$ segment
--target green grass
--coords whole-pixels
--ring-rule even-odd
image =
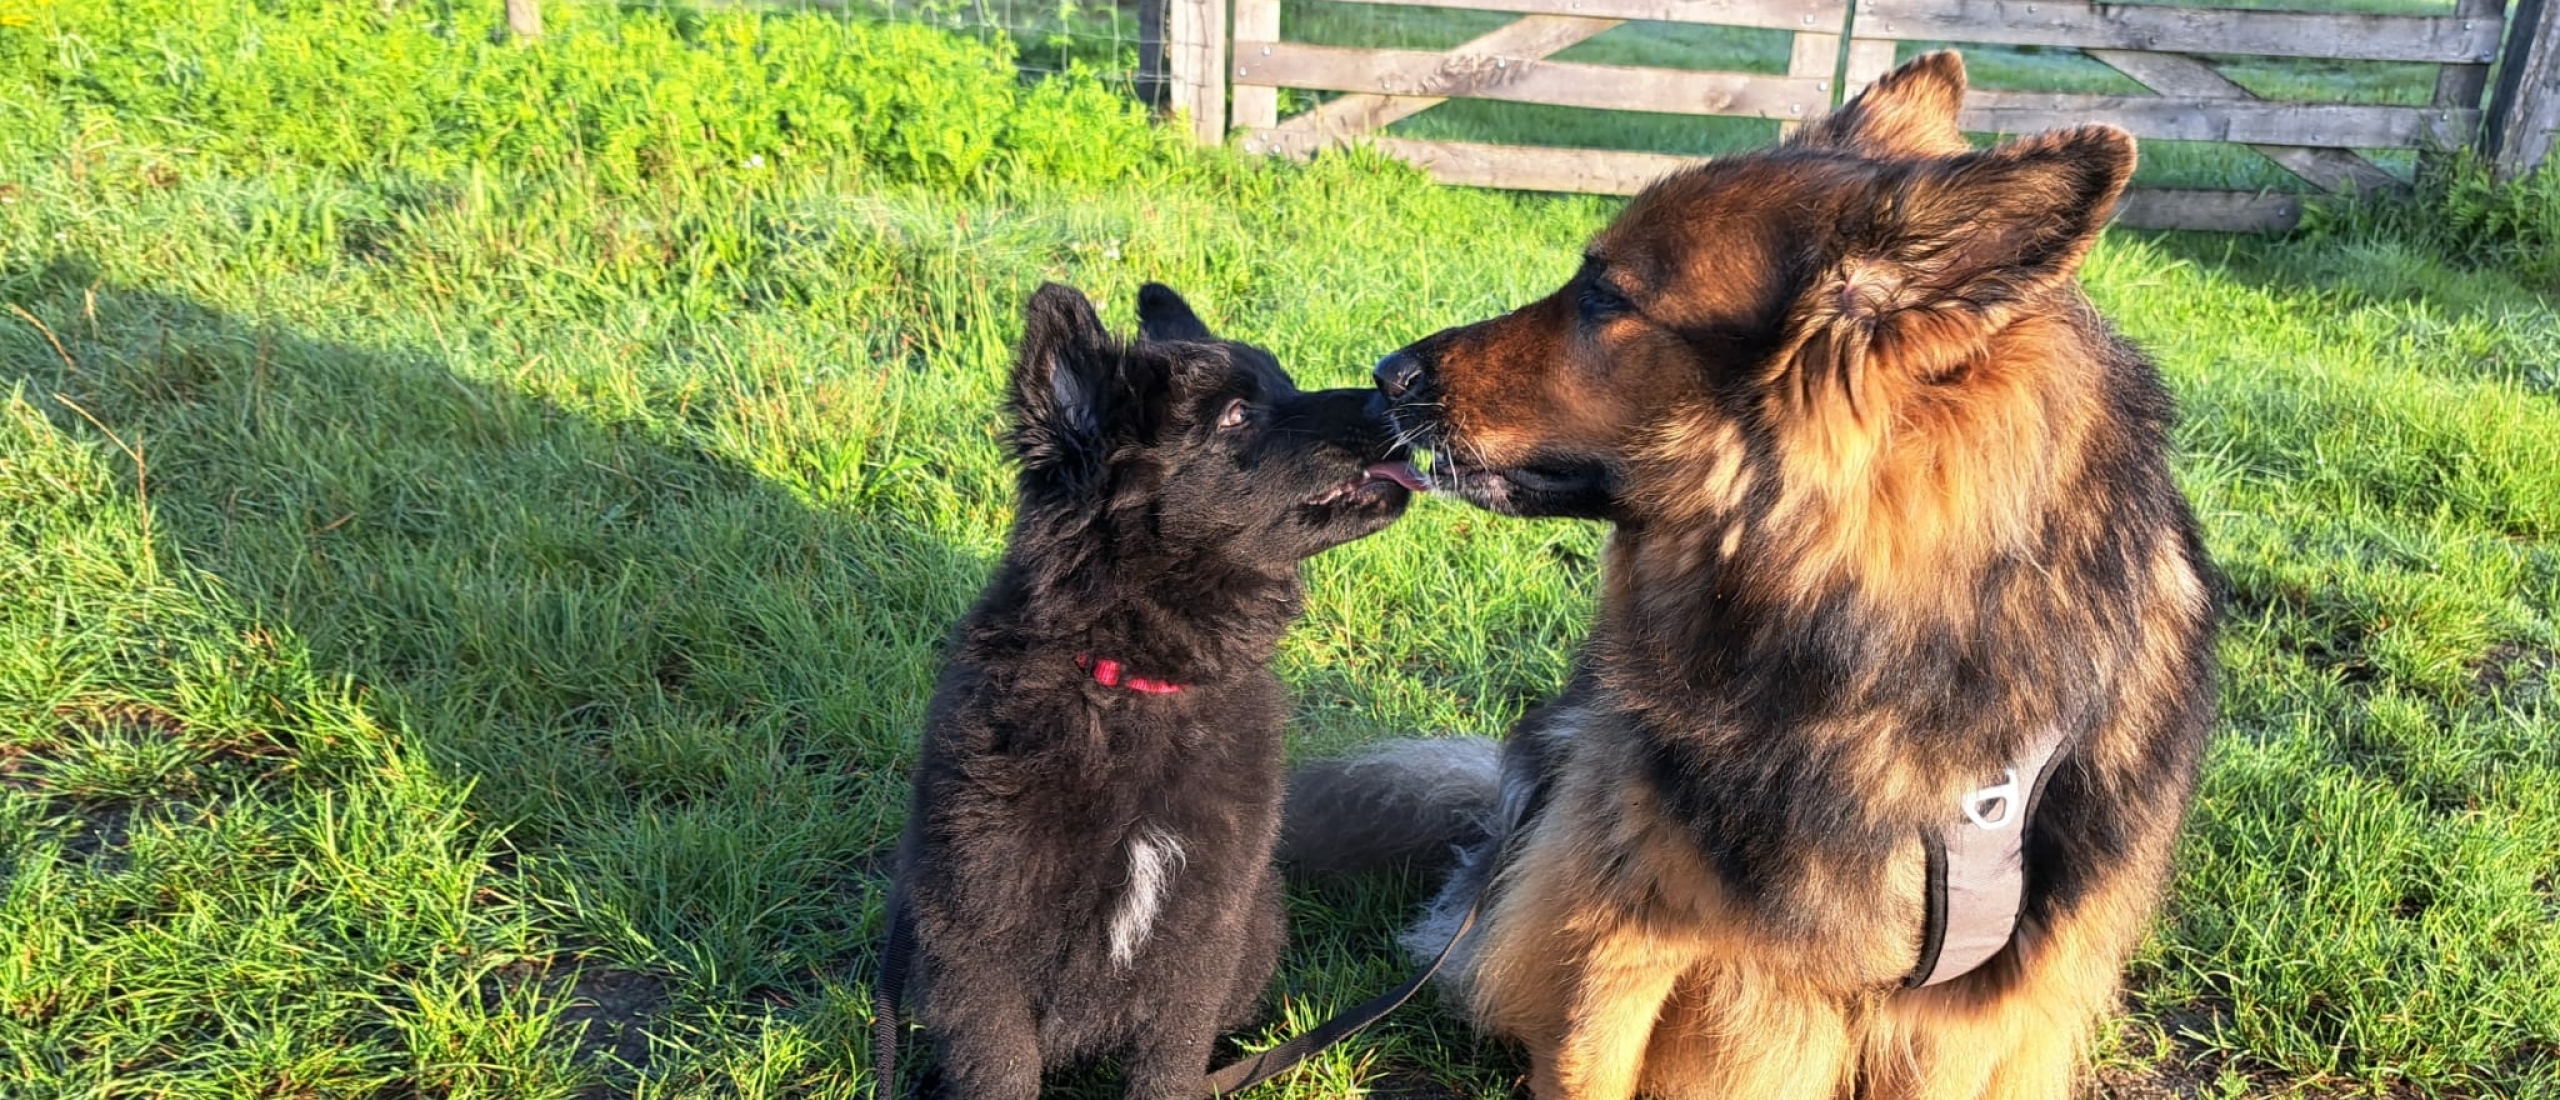
[[[531,50],[486,45],[494,5],[0,3],[0,916],[0,1097],[572,1096],[597,1087],[655,1097],[862,1096],[879,847],[893,835],[940,638],[986,573],[1009,510],[995,405],[1021,300],[1043,278],[1086,287],[1124,328],[1139,281],[1172,282],[1232,335],[1269,344],[1309,384],[1351,384],[1390,345],[1542,294],[1615,204],[1442,189],[1365,155],[1296,167],[1177,147],[1087,78],[1020,86],[1001,55],[942,35],[732,13],[681,17],[552,4],[553,39]],[[2162,361],[2187,407],[2180,465],[2234,589],[2226,710],[2173,899],[2103,1054],[2113,1080],[2317,1095],[2560,1095],[2560,713],[2560,291],[2529,245],[2560,222],[2548,193],[2447,188],[2438,213],[2347,211],[2293,241],[2112,235],[2089,265],[2092,294]],[[1558,682],[1588,609],[1599,531],[1427,504],[1394,530],[1319,558],[1280,669],[1298,693],[1297,756],[1415,730],[1493,733]],[[1389,940],[1424,883],[1299,892],[1294,941],[1259,1046],[1386,986],[1404,969]],[[1268,1096],[1318,1098],[1429,1081],[1468,1096],[1504,1096],[1521,1066],[1426,1000]]]

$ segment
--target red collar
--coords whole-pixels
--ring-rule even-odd
[[[1089,654],[1080,653],[1075,658],[1077,665],[1088,672],[1097,683],[1107,687],[1123,687],[1128,690],[1144,694],[1163,695],[1175,694],[1185,690],[1185,685],[1160,680],[1134,676],[1124,676],[1120,662],[1109,658],[1097,659]]]

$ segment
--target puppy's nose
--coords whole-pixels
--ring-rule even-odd
[[[1423,363],[1419,358],[1404,351],[1397,351],[1379,360],[1373,372],[1378,390],[1389,399],[1402,398],[1420,382],[1423,372]]]

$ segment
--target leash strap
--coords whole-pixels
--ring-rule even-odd
[[[899,1025],[899,1008],[912,945],[912,925],[906,909],[893,887],[888,902],[889,925],[874,986],[873,1048],[876,1084],[873,1100],[891,1100],[898,1095],[896,1071],[896,1053]]]
[[[1964,795],[1954,821],[1921,834],[1928,861],[1924,924],[1918,961],[1903,987],[1920,988],[1947,982],[1977,969],[2012,942],[2027,892],[2023,850],[2027,824],[2064,738],[2059,726],[2043,732],[2013,765],[2005,768],[2001,781]]]
[[[1463,915],[1456,930],[1428,965],[1398,986],[1268,1050],[1237,1061],[1206,1076],[1204,1083],[1208,1097],[1230,1096],[1273,1079],[1364,1029],[1408,1002],[1438,971],[1474,927],[1481,903],[1480,895]],[[897,1096],[896,1055],[900,1003],[912,944],[912,927],[908,913],[893,890],[890,901],[889,926],[874,987],[873,1049],[876,1081],[874,1100],[892,1100]]]
[[[1473,928],[1481,902],[1481,896],[1465,912],[1456,931],[1429,964],[1395,988],[1334,1017],[1280,1045],[1238,1061],[1212,1073],[1207,1077],[1207,1094],[1212,1097],[1224,1097],[1252,1088],[1292,1069],[1326,1049],[1346,1039],[1403,1005],[1431,979]]]

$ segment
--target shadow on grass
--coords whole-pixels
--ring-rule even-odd
[[[563,944],[559,957],[506,966],[501,981],[573,996],[564,1018],[587,1052],[651,1074],[652,1041],[753,1050],[745,1017],[780,1012],[834,1051],[835,1076],[869,1063],[863,1030],[885,848],[902,816],[908,764],[944,637],[992,563],[951,547],[886,502],[816,507],[688,439],[699,423],[613,422],[465,377],[425,352],[336,343],[150,291],[101,285],[86,263],[63,261],[0,278],[63,347],[29,325],[0,327],[0,391],[18,385],[65,430],[93,440],[102,454],[140,453],[122,472],[147,500],[163,564],[217,577],[259,623],[309,648],[315,668],[355,685],[392,737],[469,791],[471,811],[503,839],[493,884],[514,876]],[[1273,1003],[1348,1006],[1395,982],[1406,964],[1390,940],[1429,888],[1416,881],[1299,889],[1291,950]],[[1370,1086],[1414,1098],[1456,1095],[1440,1074],[1504,1079],[1510,1062],[1448,1015],[1416,1005],[1354,1044],[1382,1059]],[[1116,1096],[1111,1073],[1095,1071],[1058,1080],[1060,1096]]]
[[[556,984],[581,967],[590,1044],[644,1062],[629,1027],[667,1005],[760,1004],[824,1015],[846,1058],[858,1049],[855,981],[868,981],[877,849],[895,832],[914,738],[942,638],[989,565],[893,515],[833,511],[813,506],[686,441],[690,423],[609,422],[461,377],[426,353],[338,344],[157,293],[100,285],[85,263],[59,260],[40,271],[0,274],[61,347],[29,325],[0,334],[0,392],[19,385],[59,424],[114,455],[147,502],[162,562],[215,576],[262,623],[310,648],[317,669],[355,684],[392,738],[470,790],[472,812],[504,837],[498,879],[514,875],[579,957],[521,971],[521,981]]]

